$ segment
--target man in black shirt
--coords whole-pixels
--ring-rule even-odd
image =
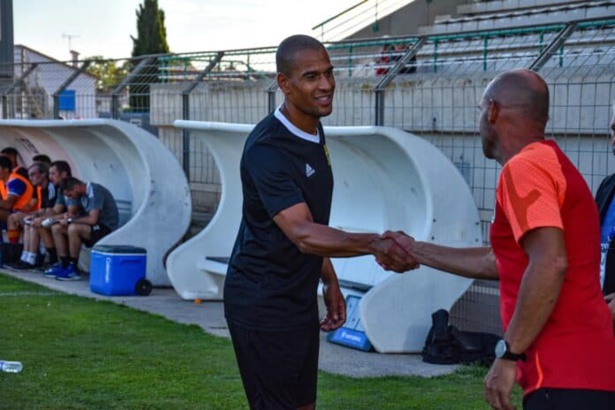
[[[240,165],[243,195],[242,219],[225,280],[224,299],[225,313],[247,398],[252,409],[310,409],[315,408],[319,342],[319,325],[317,301],[317,286],[322,279],[327,314],[320,323],[320,329],[327,331],[339,328],[346,319],[345,303],[330,257],[344,257],[373,254],[390,261],[401,272],[417,266],[403,262],[408,255],[391,240],[386,240],[376,234],[351,234],[328,227],[333,187],[333,176],[320,118],[331,114],[335,83],[332,64],[324,45],[309,36],[295,35],[281,42],[276,54],[277,76],[278,85],[284,94],[284,103],[259,123],[250,134],[246,142]]]

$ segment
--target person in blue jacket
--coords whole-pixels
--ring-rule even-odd
[[[611,174],[603,179],[596,193],[595,197],[599,210],[601,229],[601,247],[602,253],[600,278],[603,291],[611,312],[614,321],[615,323],[615,220],[615,201],[613,200],[615,193],[615,174]],[[615,103],[613,109],[613,116],[610,125],[610,132],[611,136],[610,141],[614,156],[615,154]]]

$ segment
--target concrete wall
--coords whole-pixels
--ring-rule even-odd
[[[457,6],[472,3],[472,0],[459,0],[433,1],[429,4],[424,0],[418,0],[411,3],[392,14],[378,20],[377,31],[374,30],[375,26],[371,25],[360,30],[346,38],[347,40],[356,39],[381,37],[386,35],[390,37],[416,34],[420,26],[431,25],[434,21],[436,16],[447,15],[454,17],[458,17]]]

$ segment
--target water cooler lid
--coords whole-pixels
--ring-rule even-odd
[[[146,249],[141,247],[131,246],[133,245],[95,245],[92,249],[93,253],[94,252],[109,254],[146,254]]]

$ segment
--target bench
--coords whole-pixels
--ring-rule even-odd
[[[132,245],[147,249],[147,278],[155,286],[167,286],[171,284],[164,265],[166,254],[182,239],[190,224],[191,206],[190,192],[185,173],[174,154],[160,140],[141,128],[121,121],[106,119],[85,119],[81,120],[0,120],[0,142],[2,146],[15,146],[24,148],[24,165],[29,165],[30,153],[44,153],[53,158],[65,160],[82,181],[93,181],[106,187],[113,194],[118,206],[120,228],[101,239],[99,245]],[[89,269],[89,252],[85,252],[81,266]]]
[[[202,290],[211,294],[222,295],[225,277],[227,272],[228,264],[230,258],[226,257],[215,257],[211,256],[200,260],[197,264],[198,271],[203,273],[203,274],[207,279],[207,283]]]
[[[335,184],[329,225],[350,232],[381,233],[386,230],[403,230],[417,239],[452,246],[478,246],[482,244],[480,222],[474,199],[462,175],[452,162],[432,144],[403,130],[385,127],[325,127]],[[446,274],[424,267],[403,275],[384,271],[372,255],[349,258],[331,258],[345,296],[360,295],[359,311],[361,323],[371,343],[379,353],[420,352],[431,323],[431,313],[439,309],[450,309],[471,284],[471,280]],[[231,124],[177,120],[175,126],[189,131],[192,137],[202,139],[218,166],[222,188],[220,202],[211,220],[203,230],[174,250],[167,259],[167,270],[176,291],[183,299],[221,300],[228,260],[219,256],[231,254],[241,218],[242,197],[239,166],[245,141],[253,126],[248,124]],[[319,297],[319,310],[323,300]]]
[[[129,221],[132,216],[132,201],[120,199],[116,199],[116,204],[118,209],[119,217],[119,221],[118,228],[124,225]]]

